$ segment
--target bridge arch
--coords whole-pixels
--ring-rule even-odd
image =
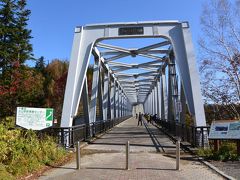
[[[187,22],[171,21],[156,21],[152,22],[142,22],[120,23],[85,25],[85,27],[77,27],[75,31],[71,56],[63,107],[61,123],[61,127],[68,127],[72,126],[73,117],[76,115],[81,95],[83,95],[84,107],[85,115],[89,122],[95,121],[96,111],[96,98],[98,89],[99,73],[99,68],[102,63],[108,74],[105,79],[103,96],[105,95],[103,111],[103,119],[107,119],[107,104],[110,103],[111,111],[110,118],[131,114],[133,103],[143,103],[145,112],[153,114],[158,114],[160,118],[169,119],[171,112],[167,107],[172,103],[169,97],[167,101],[164,86],[165,73],[163,69],[158,70],[152,89],[145,95],[146,97],[143,102],[133,101],[125,91],[126,89],[121,84],[116,74],[105,61],[111,62],[103,57],[97,47],[112,49],[116,48],[101,43],[102,40],[111,39],[134,38],[163,38],[168,40],[152,45],[149,49],[166,44],[171,44],[173,53],[169,53],[167,58],[168,64],[172,66],[169,71],[173,71],[172,74],[175,74],[175,61],[178,68],[181,79],[183,92],[183,102],[186,99],[189,111],[193,118],[196,126],[205,126],[206,124],[204,111],[200,88],[200,82],[195,59],[189,26]],[[92,96],[89,107],[87,96],[87,91],[86,74],[90,59],[92,52],[95,58],[93,88]],[[114,102],[110,99],[120,98],[114,96],[116,92],[121,94],[121,101],[124,112],[116,116],[116,110],[114,107]],[[129,50],[124,53],[124,48],[122,53],[112,57],[119,58],[129,54],[134,56],[135,50]],[[169,90],[168,97],[175,95],[170,93],[175,91]],[[173,84],[176,79],[170,78],[170,83]],[[114,86],[109,87],[109,81],[111,85],[114,84]],[[170,84],[169,88],[175,88]],[[117,86],[118,90],[114,91]],[[106,96],[110,96],[107,100]],[[176,107],[177,100],[175,100]],[[111,80],[115,83],[110,82]]]

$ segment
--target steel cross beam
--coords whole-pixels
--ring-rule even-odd
[[[161,57],[152,55],[153,54],[147,53],[146,52],[146,51],[163,46],[169,45],[171,43],[168,41],[163,41],[165,42],[157,43],[152,45],[137,49],[127,49],[116,46],[101,43],[97,43],[96,46],[102,48],[113,50],[116,52],[118,52],[120,53],[116,55],[109,58],[106,58],[106,61],[109,62],[128,56],[136,57],[136,55],[138,55],[144,57],[155,59],[157,59],[161,60]],[[142,53],[143,52],[145,53]]]
[[[142,54],[166,54],[170,51],[166,49],[155,49],[151,50],[141,51]],[[101,51],[101,56],[118,55],[122,53],[122,52],[111,50],[107,50],[109,51]]]

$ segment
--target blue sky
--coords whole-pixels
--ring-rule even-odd
[[[202,7],[204,0],[127,0],[87,0],[89,1],[81,0],[29,0],[27,8],[32,11],[29,22],[29,27],[32,31],[33,38],[30,42],[33,44],[34,54],[36,58],[43,56],[50,61],[55,58],[65,59],[69,59],[71,51],[74,29],[77,26],[81,26],[87,24],[115,22],[140,21],[165,20],[174,20],[189,21],[193,37],[196,53],[197,51],[197,41],[200,34],[200,18]]]

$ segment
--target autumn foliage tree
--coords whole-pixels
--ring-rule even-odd
[[[67,78],[68,66],[68,62],[63,60],[55,59],[48,65],[47,66],[45,70],[46,71],[45,76],[46,74],[47,85],[45,90],[46,94],[45,93],[46,106],[54,108],[55,116],[58,119],[60,119],[62,110],[63,101],[65,89],[66,82]]]
[[[221,110],[222,114],[217,117],[222,119],[227,118],[240,118],[239,104],[240,102],[240,20],[240,1],[220,0],[209,0],[204,5],[201,18],[202,34],[199,44],[201,49],[201,66],[200,70],[202,78],[202,83],[204,96],[207,103],[214,104],[213,108],[216,113]],[[223,115],[227,112],[227,116]]]

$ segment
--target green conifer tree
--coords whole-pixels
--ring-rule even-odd
[[[23,65],[26,60],[31,59],[32,55],[32,46],[30,43],[31,35],[31,31],[27,27],[27,23],[29,16],[31,12],[25,8],[26,6],[26,0],[0,0],[0,47],[1,51],[0,52],[0,71],[4,78],[5,73],[9,74],[13,67],[17,65]]]
[[[30,43],[31,35],[31,31],[27,27],[27,22],[29,18],[31,11],[26,9],[26,0],[0,0],[0,102],[0,117],[4,117],[6,116],[13,115],[16,107],[23,104],[30,98],[28,97],[30,93],[26,94],[25,91],[31,88],[29,78],[33,75],[29,70],[24,64],[27,60],[31,59],[32,55],[32,46]],[[25,85],[29,84],[29,86]]]

